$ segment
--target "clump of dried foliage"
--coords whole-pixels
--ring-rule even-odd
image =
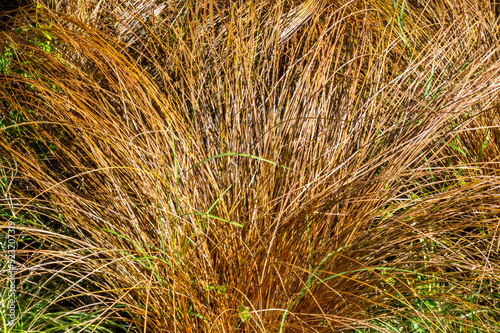
[[[118,2],[61,0],[41,2],[19,9],[4,26],[0,39],[2,65],[0,79],[1,113],[0,150],[2,169],[0,206],[4,241],[9,220],[16,222],[17,255],[17,323],[11,331],[43,332],[495,332],[500,329],[499,203],[500,199],[499,26],[495,8],[489,1],[399,0],[306,1],[132,0]],[[10,278],[4,264],[2,286]]]

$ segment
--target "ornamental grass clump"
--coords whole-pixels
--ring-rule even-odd
[[[283,1],[237,2],[215,1],[128,1],[117,3],[64,0],[20,9],[1,36],[0,119],[2,245],[10,222],[15,222],[17,271],[7,270],[7,249],[2,246],[2,306],[8,302],[6,281],[15,273],[17,308],[15,326],[5,328],[14,332],[496,332],[500,329],[499,250],[500,123],[499,102],[500,75],[498,18],[488,0],[474,5],[464,1]]]

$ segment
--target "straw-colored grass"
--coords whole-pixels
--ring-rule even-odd
[[[497,332],[500,328],[499,200],[500,196],[499,29],[494,7],[487,1],[237,1],[80,1],[66,0],[22,8],[0,35],[2,57],[0,81],[1,114],[0,149],[2,164],[0,208],[4,237],[10,222],[15,222],[16,252],[17,324],[4,329],[19,332]],[[1,281],[10,281],[5,258]]]

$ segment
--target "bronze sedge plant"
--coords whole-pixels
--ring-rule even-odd
[[[18,318],[23,331],[65,330],[43,318],[71,319],[86,313],[85,320],[72,320],[65,329],[84,332],[120,321],[123,330],[142,332],[402,332],[493,332],[499,329],[498,195],[499,177],[498,28],[490,6],[467,7],[467,3],[437,1],[431,6],[422,1],[385,3],[362,1],[296,4],[291,2],[168,2],[152,21],[130,13],[134,26],[116,33],[116,14],[91,5],[75,12],[70,1],[59,12],[42,7],[18,24],[37,28],[2,33],[2,47],[13,51],[8,70],[0,77],[2,112],[16,112],[24,121],[3,127],[0,146],[7,162],[3,163],[5,222],[26,215],[16,228],[19,238],[19,295],[44,306],[24,306]],[[49,52],[32,41],[50,37],[55,51]],[[97,13],[93,21],[75,13]],[[24,291],[23,286],[38,283],[39,289]],[[20,127],[23,134],[11,134]]]

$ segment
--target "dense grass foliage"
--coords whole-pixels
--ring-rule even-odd
[[[2,273],[2,307],[9,301],[6,238],[9,223],[15,222],[17,322],[12,328],[2,321],[4,331],[21,332],[492,332],[500,331],[500,218],[500,98],[499,27],[495,8],[489,1],[399,0],[306,1],[130,0],[117,2],[64,0],[40,2],[17,10],[0,36],[0,197]]]

